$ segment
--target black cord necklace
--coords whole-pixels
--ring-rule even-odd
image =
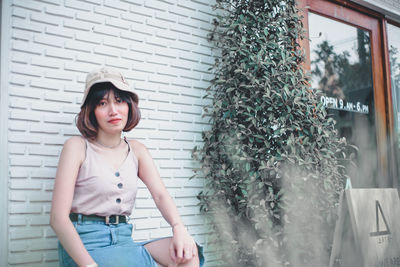
[[[119,143],[115,145],[112,146],[108,146],[103,144],[97,140],[95,140],[96,143],[103,147],[110,149],[116,148],[117,147],[121,144],[122,140],[120,137]]]

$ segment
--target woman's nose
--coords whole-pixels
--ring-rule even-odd
[[[115,111],[117,111],[117,107],[116,107],[115,103],[111,102],[111,104],[109,106],[109,112],[110,114],[114,114],[118,112]]]

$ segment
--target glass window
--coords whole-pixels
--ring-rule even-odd
[[[375,118],[374,95],[372,73],[372,65],[370,33],[365,30],[322,16],[309,12],[309,31],[312,87],[321,90],[321,101],[327,109],[329,115],[337,121],[336,128],[341,136],[346,138],[348,142],[358,147],[359,151],[353,151],[356,155],[356,167],[348,166],[347,170],[352,182],[353,187],[377,187],[377,143],[375,125]]]

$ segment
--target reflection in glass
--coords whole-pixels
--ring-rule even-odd
[[[400,28],[388,23],[387,28],[388,41],[389,47],[390,69],[391,79],[392,95],[393,109],[395,116],[395,129],[398,140],[398,144],[400,147]],[[400,186],[400,177],[397,178],[399,179],[398,183]],[[398,151],[398,157],[400,157],[400,151]],[[400,164],[398,164],[399,168]],[[399,172],[400,173],[400,168]]]
[[[357,146],[359,150],[356,154],[356,168],[348,166],[347,170],[352,182],[353,187],[377,187],[377,160],[373,89],[371,57],[371,49],[369,32],[363,30],[310,12],[309,17],[310,54],[311,60],[312,87],[317,88],[322,92],[321,101],[326,107],[328,112],[337,122],[336,127],[340,136],[345,137],[349,143]]]

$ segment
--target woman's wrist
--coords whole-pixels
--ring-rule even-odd
[[[88,267],[98,267],[98,264],[95,262],[93,263],[85,266]]]
[[[174,223],[170,226],[173,228],[175,228],[177,226],[182,225],[183,227],[183,223],[181,222],[178,222]]]
[[[185,228],[183,223],[182,222],[178,222],[173,224],[172,225],[172,231],[174,232],[179,229],[185,229],[186,231],[186,228]]]

